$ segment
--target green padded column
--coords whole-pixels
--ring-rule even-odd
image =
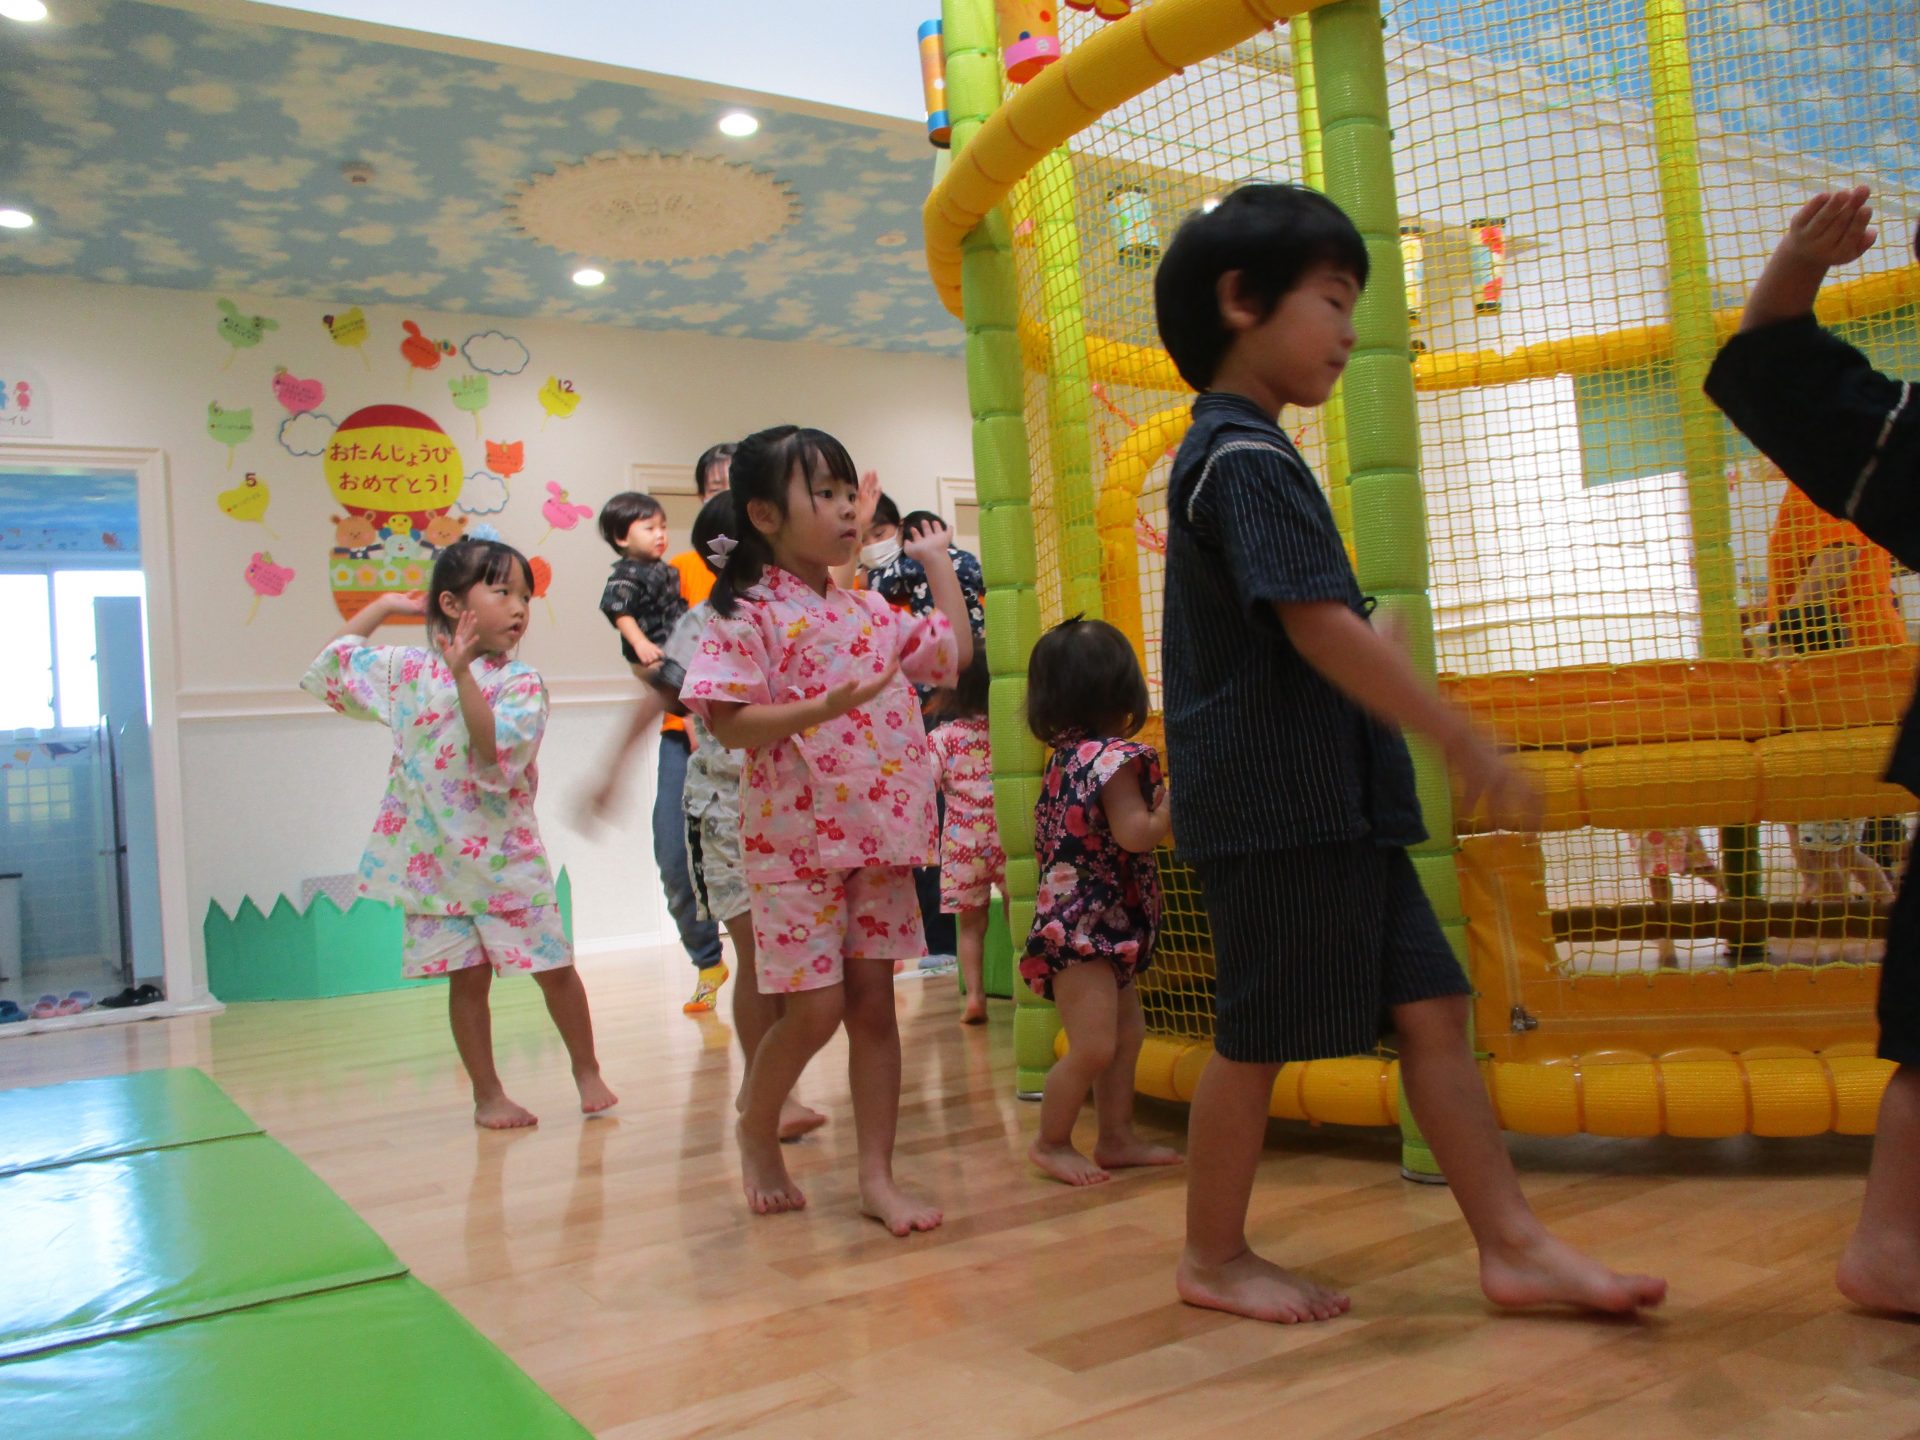
[[[967,375],[986,600],[988,664],[991,678],[989,721],[994,758],[996,819],[1008,861],[1009,935],[1017,957],[1032,922],[1035,878],[1032,817],[1045,755],[1024,726],[1026,664],[1039,631],[1030,458],[1024,416],[1024,374],[1018,335],[1018,292],[1005,209],[996,209],[963,242],[962,280]],[[952,154],[957,158],[1001,100],[1002,81],[994,0],[942,0]],[[1037,1094],[1053,1061],[1058,1015],[1015,980],[1015,1092]],[[1097,548],[1091,569],[1097,598]]]
[[[1290,42],[1297,116],[1301,143],[1301,178],[1306,185],[1326,194],[1324,152],[1313,47],[1312,12],[1296,16],[1289,22]],[[1353,545],[1354,506],[1349,481],[1345,409],[1345,381],[1337,387],[1319,413],[1325,430],[1326,461],[1322,477],[1337,527],[1343,538]]]
[[[1359,583],[1406,632],[1418,666],[1429,678],[1435,673],[1424,505],[1418,485],[1419,445],[1388,115],[1382,15],[1377,0],[1344,0],[1314,11],[1311,31],[1314,77],[1328,195],[1352,217],[1369,250],[1370,280],[1356,310],[1357,345],[1342,386]],[[1430,745],[1413,743],[1416,785],[1430,839],[1415,850],[1415,864],[1442,926],[1453,936],[1465,923],[1451,862],[1455,841],[1446,771]],[[1438,1166],[1402,1103],[1403,1171],[1409,1178],[1439,1179]]]
[[[1040,279],[1042,314],[1047,329],[1049,350],[1047,385],[1048,433],[1054,508],[1059,521],[1057,557],[1062,588],[1062,614],[1101,618],[1100,545],[1095,519],[1092,446],[1093,405],[1083,303],[1080,239],[1076,222],[1075,181],[1069,152],[1063,147],[1043,158],[1029,178],[1023,192],[1031,201]]]

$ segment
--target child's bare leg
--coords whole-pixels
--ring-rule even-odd
[[[1673,896],[1673,889],[1670,877],[1663,875],[1653,875],[1648,877],[1649,892],[1659,911],[1658,919],[1663,928],[1658,940],[1658,964],[1663,968],[1676,968],[1679,963],[1671,932],[1671,907]]]
[[[1138,1060],[1146,1032],[1137,984],[1131,984],[1117,990],[1114,1058],[1095,1081],[1094,1094],[1099,1131],[1092,1158],[1101,1169],[1179,1164],[1181,1157],[1177,1150],[1140,1139],[1134,1128],[1133,1115]]]
[[[487,1129],[508,1129],[535,1125],[538,1118],[506,1096],[495,1066],[492,1043],[489,995],[493,973],[487,964],[479,964],[449,973],[449,1018],[457,1051],[473,1085],[476,1124]]]
[[[897,1237],[938,1227],[944,1218],[939,1208],[910,1196],[897,1185],[891,1165],[898,1120],[902,1067],[891,960],[850,958],[845,961],[846,1023],[849,1047],[849,1069],[859,1160],[859,1182],[862,1212],[882,1224]]]
[[[1052,1178],[1071,1185],[1098,1184],[1111,1178],[1106,1171],[1075,1149],[1072,1138],[1074,1125],[1090,1090],[1114,1062],[1117,1046],[1118,987],[1113,969],[1105,960],[1089,960],[1067,966],[1053,976],[1053,998],[1068,1036],[1069,1050],[1049,1070],[1042,1097],[1037,1134],[1028,1153],[1033,1163]]]
[[[580,1096],[582,1112],[589,1115],[602,1113],[618,1103],[618,1098],[602,1079],[595,1051],[590,1012],[585,988],[575,967],[568,965],[536,973],[535,978],[540,987],[549,1013],[568,1051],[573,1073]]]
[[[1216,1053],[1207,1062],[1190,1106],[1186,1242],[1176,1275],[1177,1292],[1184,1302],[1269,1322],[1291,1323],[1332,1318],[1348,1310],[1348,1298],[1276,1266],[1252,1251],[1244,1231],[1256,1168],[1263,1147],[1273,1087],[1280,1065],[1230,1061]]]
[[[734,946],[736,962],[740,974],[732,996],[732,1016],[745,1061],[742,1083],[736,1098],[736,1111],[743,1111],[746,1103],[746,1084],[759,1044],[780,1014],[783,1002],[779,996],[764,994],[758,990],[753,933],[748,911],[722,922]],[[825,1125],[828,1117],[803,1105],[790,1093],[782,1107],[778,1136],[785,1141]]]
[[[1660,1303],[1667,1290],[1663,1278],[1618,1274],[1549,1234],[1524,1198],[1467,1041],[1468,1001],[1455,995],[1395,1006],[1394,1016],[1400,1035],[1403,1090],[1479,1245],[1482,1291],[1498,1305],[1529,1306],[1560,1303],[1609,1312],[1625,1312]]]
[[[1902,1065],[1891,1078],[1882,1100],[1861,1218],[1845,1250],[1837,1272],[1837,1284],[1846,1297],[1866,1309],[1920,1314],[1920,1068]]]
[[[958,912],[956,918],[958,961],[966,992],[962,1022],[971,1025],[984,1023],[987,1016],[984,988],[984,944],[987,928],[988,910],[983,907]]]
[[[1855,847],[1846,853],[1847,859],[1848,879],[1859,883],[1864,894],[1875,903],[1889,903],[1893,898],[1893,888],[1884,871],[1877,862],[1862,847]]]
[[[791,993],[783,997],[780,1013],[761,1039],[748,1074],[744,1103],[736,1129],[742,1159],[743,1185],[750,1209],[757,1214],[772,1214],[805,1207],[805,1195],[788,1175],[780,1146],[779,1129],[782,1108],[807,1063],[830,1038],[841,1023],[846,1002],[842,985]]]

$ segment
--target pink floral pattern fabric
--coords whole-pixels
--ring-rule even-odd
[[[475,664],[472,671],[494,716],[497,764],[485,768],[474,761],[452,674],[438,654],[423,649],[372,645],[360,637],[342,635],[320,652],[301,682],[304,689],[344,716],[386,724],[394,737],[387,787],[359,869],[359,893],[391,903],[408,915],[455,917],[516,915],[558,904],[552,874],[534,814],[537,754],[548,713],[548,694],[538,671],[516,660],[492,656]],[[541,948],[538,960],[566,964],[564,941],[543,933],[529,941]]]
[[[926,953],[924,927],[910,870],[896,867],[868,867],[846,871],[806,874],[791,880],[751,884],[749,905],[755,937],[756,985],[762,994],[789,993],[843,984],[846,959],[894,960],[916,958]]]
[[[1137,766],[1143,797],[1151,805],[1158,800],[1163,783],[1158,755],[1151,747],[1125,740],[1072,739],[1054,750],[1044,774],[1041,797],[1036,806],[1035,854],[1039,873],[1034,920],[1019,972],[1035,992],[1051,999],[1053,976],[1069,966],[1095,959],[1111,962],[1122,987],[1149,965],[1161,918],[1162,898],[1155,856],[1128,851],[1113,837],[1101,800],[1101,789],[1129,763]]]
[[[956,914],[989,906],[992,885],[1004,882],[1006,862],[994,813],[989,723],[985,716],[965,716],[940,725],[929,733],[928,742],[936,764],[940,790],[947,802],[940,851],[942,911]]]
[[[877,698],[827,723],[747,753],[741,787],[741,843],[745,873],[753,885],[789,880],[811,873],[927,864],[934,852],[935,777],[914,685],[950,686],[957,675],[958,643],[943,613],[915,616],[895,611],[873,592],[848,592],[830,583],[823,596],[786,571],[770,566],[760,583],[746,591],[734,616],[711,621],[681,685],[682,701],[710,725],[713,702],[765,705],[815,698],[843,681],[878,675],[897,659],[900,671]]]

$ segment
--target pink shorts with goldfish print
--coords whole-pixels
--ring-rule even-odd
[[[749,884],[749,900],[755,940],[758,987],[762,994],[790,993],[842,984],[846,958],[882,960],[917,958],[926,953],[926,941],[911,869],[885,866],[846,870],[808,872],[793,880]]]

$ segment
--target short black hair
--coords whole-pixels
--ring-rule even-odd
[[[1364,241],[1346,213],[1321,193],[1296,184],[1247,184],[1226,195],[1213,209],[1192,213],[1180,225],[1161,260],[1153,282],[1159,337],[1182,377],[1197,391],[1208,390],[1235,337],[1222,318],[1217,283],[1226,273],[1239,271],[1242,294],[1261,303],[1264,318],[1315,265],[1329,264],[1350,275],[1364,289],[1370,263]]]
[[[730,460],[739,448],[736,442],[723,442],[711,446],[701,454],[695,466],[696,495],[705,496],[707,488],[707,472],[722,460]]]
[[[1150,703],[1145,679],[1132,645],[1124,633],[1109,623],[1076,616],[1049,629],[1035,645],[1029,661],[1026,707],[1028,727],[1044,743],[1055,747],[1070,737],[1111,738],[1113,732],[1130,738],[1148,721]]]
[[[502,541],[463,538],[439,551],[430,577],[426,605],[426,624],[430,633],[451,634],[452,628],[442,606],[442,596],[449,594],[460,600],[477,584],[503,584],[516,569],[531,593],[535,586],[528,557]]]
[[[975,716],[983,716],[988,713],[991,680],[985,645],[976,639],[971,662],[960,674],[954,688],[937,690],[927,705],[928,715],[940,721]]]
[[[622,543],[633,523],[666,513],[659,501],[644,493],[627,491],[616,494],[605,503],[598,516],[598,526],[603,538],[617,553],[622,553]]]
[[[898,528],[901,523],[901,515],[896,503],[883,492],[878,498],[870,523],[886,524]]]
[[[923,510],[913,510],[901,517],[898,523],[903,536],[912,536],[926,526],[931,525],[945,526],[945,520],[934,512]]]

